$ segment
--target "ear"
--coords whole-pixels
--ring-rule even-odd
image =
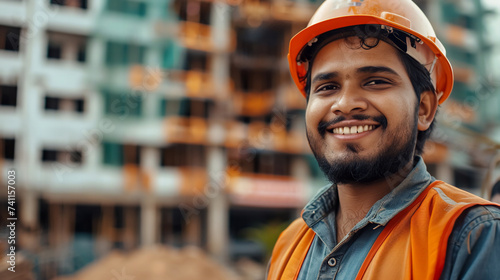
[[[424,131],[428,129],[434,119],[437,109],[438,105],[438,101],[436,93],[429,91],[425,91],[421,93],[420,100],[418,115],[418,131]]]

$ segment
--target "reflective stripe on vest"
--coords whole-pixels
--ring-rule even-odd
[[[439,279],[444,265],[448,240],[456,220],[465,209],[477,205],[497,205],[440,181],[435,181],[426,188],[411,205],[407,207],[391,219],[377,238],[364,261],[355,280],[378,279]],[[274,280],[279,279],[288,280],[297,279],[300,269],[315,235],[314,231],[307,226],[300,217],[292,223],[280,236],[273,250],[267,280]],[[403,265],[394,265],[399,263]]]

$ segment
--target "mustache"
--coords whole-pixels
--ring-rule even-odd
[[[365,120],[372,120],[380,124],[383,129],[387,129],[387,121],[386,117],[382,115],[373,117],[371,116],[361,114],[351,115],[351,119],[362,121]],[[327,130],[328,127],[336,124],[347,119],[345,116],[340,116],[328,121],[321,121],[318,125],[318,131],[322,138],[326,134]]]

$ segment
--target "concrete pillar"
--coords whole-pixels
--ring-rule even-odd
[[[221,261],[227,261],[229,257],[229,204],[225,190],[225,170],[226,166],[225,155],[222,149],[215,147],[211,147],[208,152],[208,158],[207,167],[210,183],[209,187],[205,190],[205,194],[210,200],[207,210],[207,243],[208,251],[215,257]]]
[[[157,218],[158,211],[156,203],[151,197],[147,197],[142,201],[141,206],[141,223],[140,227],[141,231],[141,246],[145,247],[150,246],[155,244],[157,240],[157,234],[156,236],[158,226],[157,223],[158,219]]]
[[[221,148],[212,147],[208,149],[207,162],[207,169],[209,180],[209,184],[205,191],[205,195],[210,201],[207,210],[207,246],[208,250],[213,256],[221,261],[227,261],[229,257],[229,205],[225,191],[226,165],[226,161],[225,154]],[[231,13],[229,5],[221,1],[214,1],[211,13],[211,39],[214,45],[215,51],[212,55],[211,67],[210,71],[213,79],[214,89],[221,101],[229,97],[229,54],[227,51],[230,47],[231,41],[230,33],[231,29]],[[214,111],[214,120],[223,117],[222,113],[225,110],[219,110],[223,102],[218,102]]]
[[[227,261],[229,257],[229,203],[225,193],[221,193],[211,200],[208,208],[207,219],[208,230],[207,247],[209,252],[220,261]]]
[[[38,214],[39,208],[38,197],[36,193],[30,190],[26,190],[23,194],[22,199],[20,206],[20,220],[23,226],[24,230],[22,232],[21,240],[23,248],[28,250],[35,251],[39,244],[39,225]]]
[[[38,217],[39,206],[37,193],[31,190],[27,190],[23,193],[20,213],[21,217],[20,218],[23,224],[23,226],[28,228],[31,230],[37,229],[39,224]]]
[[[230,38],[230,20],[231,13],[229,5],[221,1],[214,1],[212,10],[211,11],[211,39],[214,45],[216,51],[212,54],[211,67],[210,72],[213,78],[214,89],[219,98],[227,98],[229,95],[229,76],[230,78],[229,67],[230,63],[228,50],[231,42]]]
[[[104,9],[105,1],[97,0],[91,0],[89,1],[88,2],[88,13],[92,14],[92,15],[96,16]]]
[[[43,68],[42,66],[47,44],[45,39],[47,21],[43,19],[44,13],[51,12],[48,8],[48,1],[38,0],[33,1],[26,1],[26,15],[27,21],[26,25],[21,32],[21,42],[19,54],[23,63],[18,83],[18,111],[22,119],[21,125],[23,128],[16,137],[16,165],[23,167],[19,176],[18,183],[27,189],[36,189],[40,182],[37,179],[36,172],[38,171],[39,153],[39,136],[37,132],[40,125],[40,120],[43,119],[43,108],[42,99],[44,95],[37,79],[39,73]]]
[[[141,157],[142,181],[142,185],[143,191],[148,192],[154,193],[155,185],[155,179],[157,175],[158,167],[158,162],[160,162],[160,153],[158,149],[154,147],[142,147],[141,152]]]

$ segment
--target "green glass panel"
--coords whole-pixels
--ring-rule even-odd
[[[160,103],[159,101],[160,106],[159,110],[159,114],[161,117],[165,117],[167,113],[167,102],[169,102],[165,99],[161,99]]]
[[[106,55],[105,59],[107,66],[124,66],[132,64],[144,64],[145,58],[146,47],[134,44],[130,44],[110,41],[106,45]]]
[[[184,98],[180,101],[178,114],[181,116],[186,116],[186,117],[190,115],[190,101],[188,98]]]
[[[142,96],[138,94],[130,93],[121,93],[104,90],[103,92],[104,104],[104,110],[107,115],[119,116],[126,119],[129,116],[138,117],[142,116]]]
[[[103,164],[115,166],[122,166],[123,164],[123,146],[117,143],[105,142],[105,140],[102,144],[103,152]]]
[[[117,12],[141,17],[145,17],[147,13],[147,5],[148,4],[143,1],[139,0],[108,0],[106,8],[109,11]]]

